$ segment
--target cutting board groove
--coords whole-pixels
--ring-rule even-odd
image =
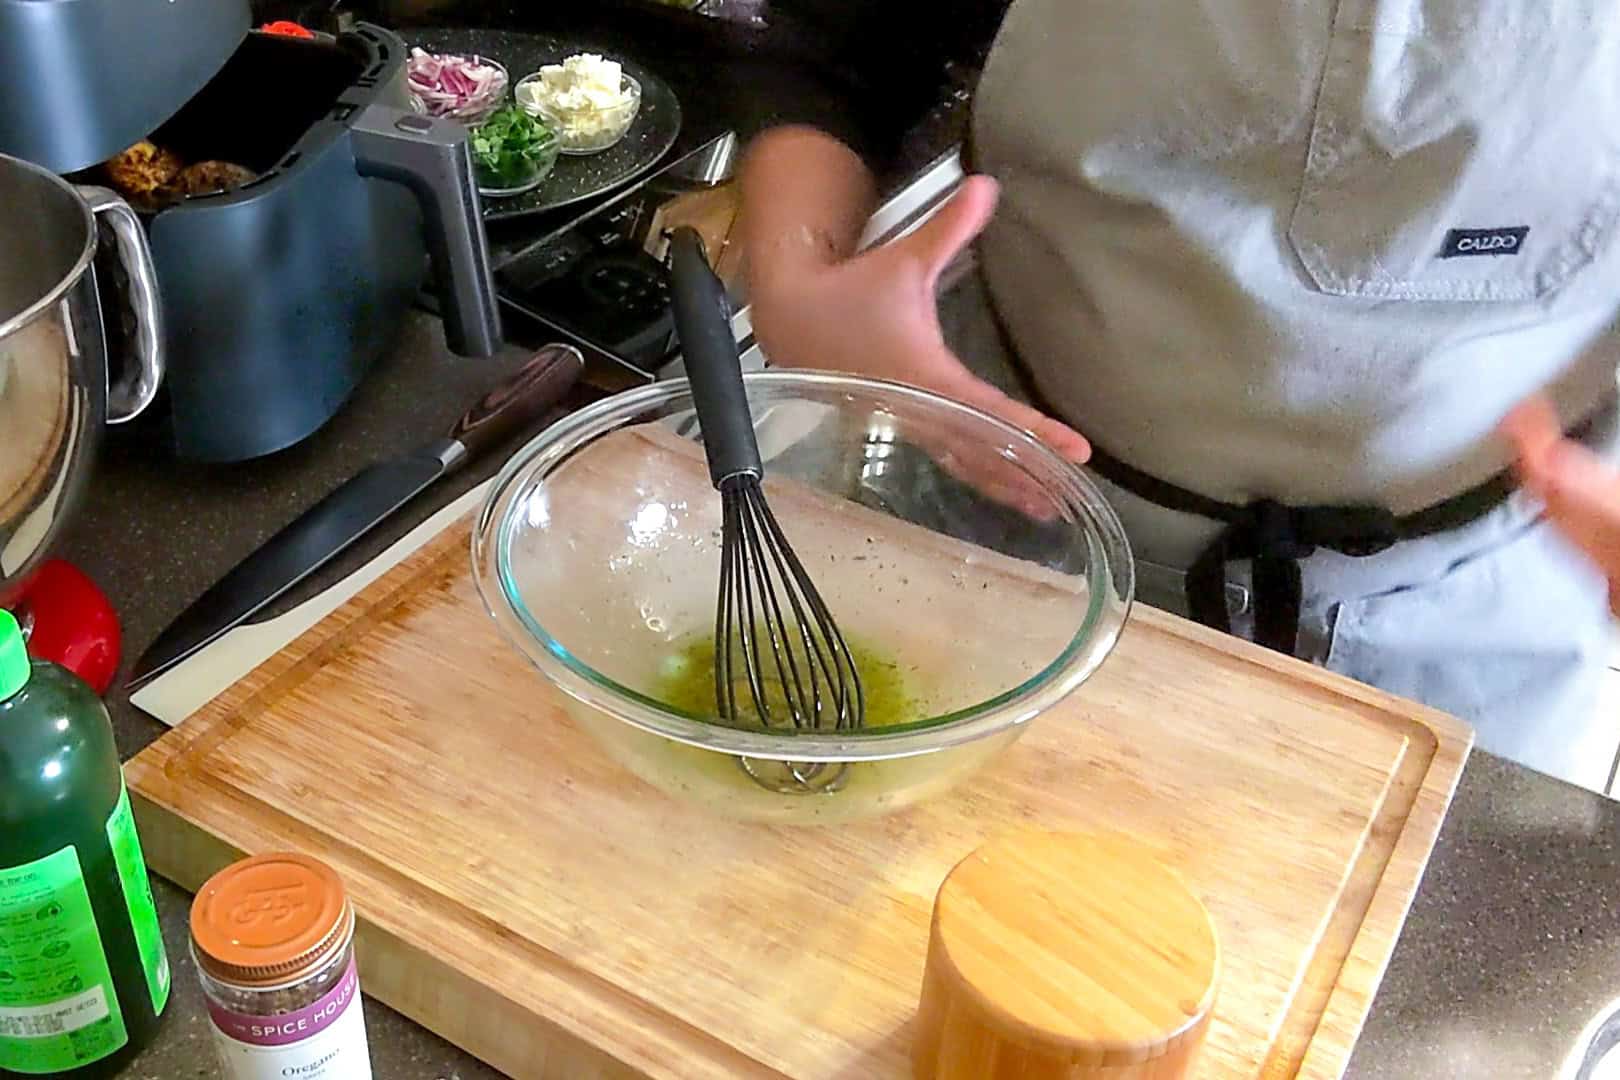
[[[971,783],[903,814],[834,829],[781,829],[722,821],[667,799],[620,769],[561,711],[556,696],[495,633],[470,582],[466,520],[418,551],[129,763],[127,772],[151,865],[191,890],[234,855],[290,846],[330,861],[347,882],[359,911],[362,976],[366,990],[515,1077],[902,1078],[934,891],[951,865],[985,838],[1025,825],[1124,831],[1179,869],[1210,908],[1222,941],[1224,979],[1199,1075],[1332,1077],[1341,1074],[1427,859],[1472,737],[1453,719],[1141,607],[1111,657],[1095,677]]]

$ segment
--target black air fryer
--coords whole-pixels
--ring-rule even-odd
[[[144,137],[187,162],[224,161],[245,167],[255,178],[231,191],[189,196],[144,214],[163,303],[170,423],[176,453],[191,460],[229,463],[289,447],[314,431],[342,405],[372,362],[390,344],[429,267],[431,252],[449,346],[462,355],[489,355],[501,340],[494,291],[464,128],[412,113],[404,80],[405,47],[396,35],[367,24],[339,36],[302,39],[251,30],[247,0],[0,0],[0,148],[81,180],[98,181],[100,164]]]

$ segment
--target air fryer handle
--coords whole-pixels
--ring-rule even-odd
[[[350,125],[358,173],[397,182],[413,190],[426,216],[428,242],[434,265],[447,341],[452,351],[465,356],[489,356],[502,344],[494,281],[465,128],[459,123],[380,105],[370,105],[360,112]]]

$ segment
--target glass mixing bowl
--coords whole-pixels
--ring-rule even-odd
[[[473,531],[476,586],[500,629],[562,693],[569,715],[623,765],[659,789],[732,817],[779,823],[828,823],[894,810],[941,792],[983,766],[1013,742],[1031,720],[1073,692],[1103,662],[1121,631],[1133,594],[1132,561],[1120,522],[1087,476],[1032,436],[976,410],[911,387],[842,375],[794,371],[748,375],[745,382],[765,465],[765,490],[772,509],[857,654],[869,689],[881,683],[892,699],[880,717],[869,693],[868,727],[852,732],[745,729],[717,722],[699,670],[685,670],[712,640],[720,562],[720,499],[710,484],[688,384],[678,379],[620,393],[553,424],[512,458],[494,482]],[[670,701],[682,674],[698,676],[699,703]]]

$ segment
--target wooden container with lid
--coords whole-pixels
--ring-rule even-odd
[[[1216,998],[1220,950],[1207,909],[1178,877],[1129,842],[1083,835],[1028,831],[987,844],[970,854],[947,875],[936,900],[913,1052],[917,1080],[1171,1080],[1191,1074]]]

